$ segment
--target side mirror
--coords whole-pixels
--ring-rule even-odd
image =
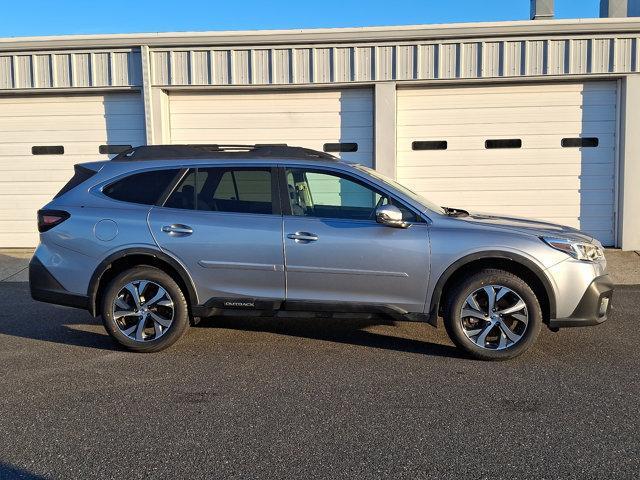
[[[382,205],[376,209],[376,221],[381,224],[396,228],[408,228],[410,225],[410,223],[403,221],[402,214],[401,210],[394,205],[387,204],[389,205]]]

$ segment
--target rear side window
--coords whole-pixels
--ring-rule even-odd
[[[134,174],[119,180],[103,188],[103,193],[107,196],[116,200],[132,203],[141,204],[152,205],[156,203],[174,179],[179,171],[178,169],[167,169],[150,171]]]
[[[55,196],[54,198],[57,198],[94,176],[97,172],[79,165],[74,166],[75,172],[73,176]]]
[[[187,209],[193,209],[201,211],[213,211],[237,213],[249,213],[270,214],[274,213],[271,170],[267,168],[203,168],[191,170],[164,204],[165,207]]]

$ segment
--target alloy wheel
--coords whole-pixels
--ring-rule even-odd
[[[147,280],[136,280],[128,283],[120,290],[113,303],[112,310],[113,318],[120,331],[130,339],[140,342],[146,342],[158,339],[168,331],[173,321],[175,313],[174,303],[168,292],[160,284]]]
[[[466,299],[462,307],[460,315],[464,334],[474,343],[481,348],[495,350],[502,350],[512,347],[522,339],[527,329],[529,318],[526,304],[519,294],[507,287],[500,285],[489,285],[480,288],[471,293]]]

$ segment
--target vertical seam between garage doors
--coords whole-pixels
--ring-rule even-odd
[[[620,162],[621,148],[621,120],[622,122],[621,94],[622,80],[618,79],[616,82],[616,116],[615,139],[614,172],[614,216],[613,220],[614,236],[614,246],[620,248],[619,237],[620,214],[619,207]]]

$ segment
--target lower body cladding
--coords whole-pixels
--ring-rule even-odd
[[[281,316],[312,315],[316,317],[383,317],[406,321],[419,321],[431,323],[428,315],[419,313],[411,313],[392,305],[372,304],[359,304],[347,302],[335,302],[329,303],[310,301],[261,299],[255,298],[216,298],[208,300],[204,305],[191,306],[192,314],[197,317],[249,315],[260,316]]]

